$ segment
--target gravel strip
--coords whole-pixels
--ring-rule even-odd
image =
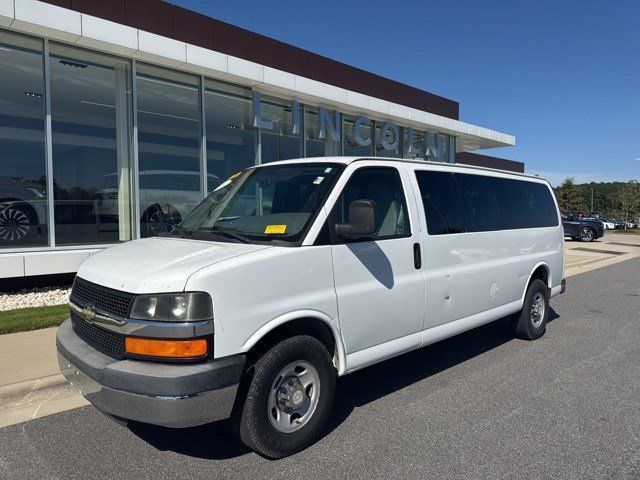
[[[49,306],[65,304],[69,301],[69,296],[72,288],[70,287],[37,287],[29,289],[25,289],[16,293],[0,293],[0,311],[5,311],[22,308],[33,307]]]

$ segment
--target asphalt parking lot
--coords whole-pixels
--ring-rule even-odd
[[[119,426],[89,406],[0,429],[0,478],[84,478],[154,479],[165,478],[419,478],[640,478],[640,258],[570,277],[567,293],[552,300],[552,320],[543,339],[532,343],[511,338],[503,320],[340,379],[334,411],[323,438],[308,450],[281,461],[268,461],[247,450],[234,437],[226,421],[184,431],[139,425]]]

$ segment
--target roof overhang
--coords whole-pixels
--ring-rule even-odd
[[[35,0],[22,0],[18,2],[0,0],[0,27],[94,49],[243,85],[268,93],[279,95],[313,104],[336,108],[342,112],[357,115],[365,115],[377,120],[385,120],[420,130],[430,130],[457,136],[457,151],[476,150],[516,145],[514,136],[398,104],[276,69],[243,59],[78,12]]]

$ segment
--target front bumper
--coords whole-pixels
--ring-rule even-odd
[[[73,330],[71,321],[67,320],[59,327],[56,338],[59,365],[62,373],[71,384],[80,390],[81,394],[101,412],[125,419],[175,428],[190,427],[228,418],[231,413],[245,362],[245,355],[239,355],[193,364],[173,364],[148,362],[128,359],[118,360],[97,350],[80,338]]]

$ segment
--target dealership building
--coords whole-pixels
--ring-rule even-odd
[[[293,158],[343,155],[395,157],[437,162],[462,163],[523,172],[524,164],[479,154],[476,150],[515,145],[514,136],[459,121],[459,103],[159,0],[0,0],[0,278],[75,272],[85,257],[100,249],[127,240],[157,235],[182,219],[199,202],[233,173],[252,165]]]

